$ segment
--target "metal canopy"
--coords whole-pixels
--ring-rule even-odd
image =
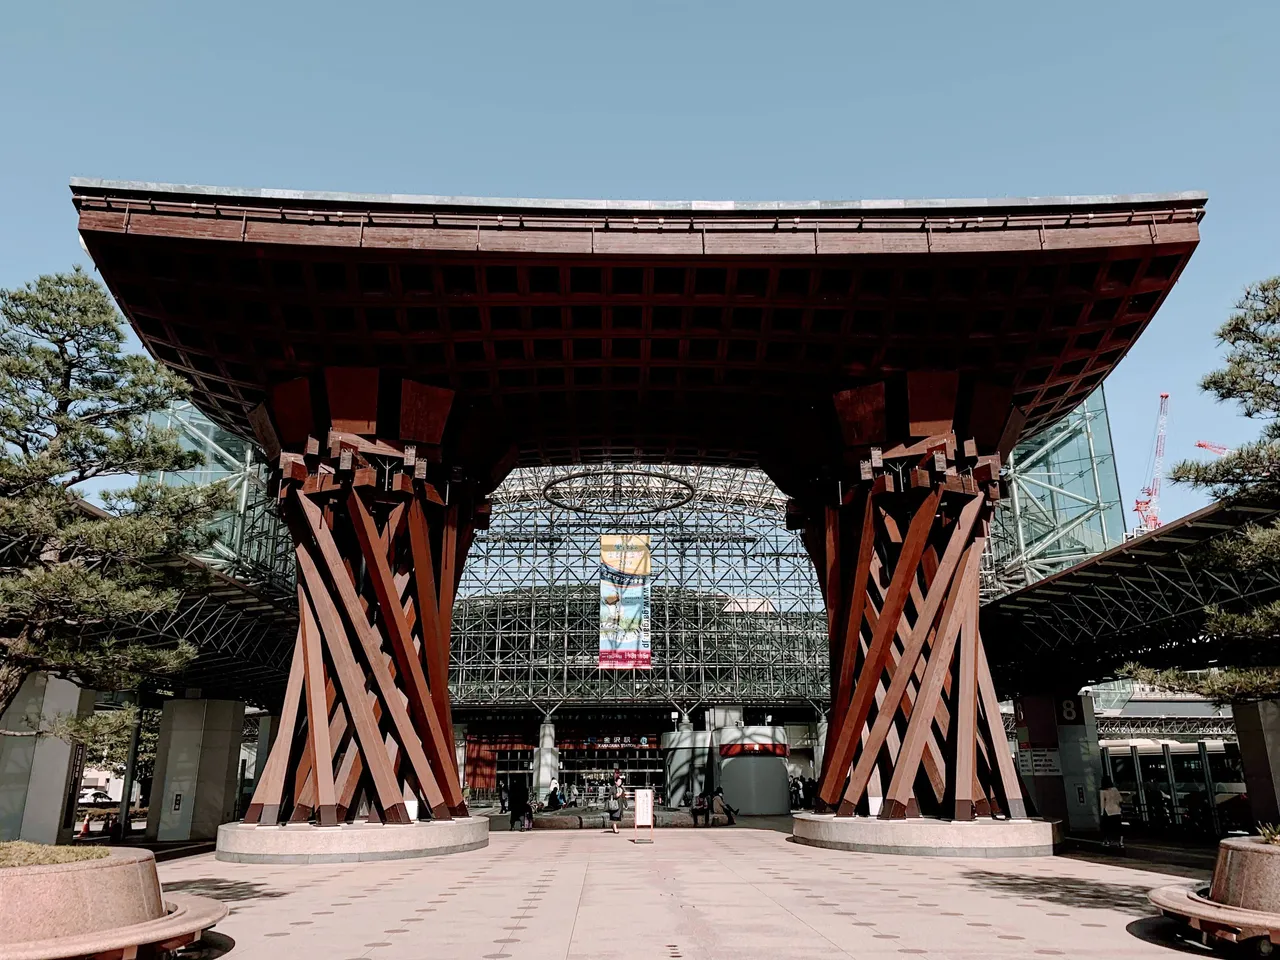
[[[1241,503],[1215,503],[987,605],[983,610],[983,631],[994,673],[1009,692],[1042,689],[1055,682],[1067,687],[1103,679],[1124,663],[1135,659],[1152,666],[1204,666],[1216,658],[1215,646],[1200,634],[1207,606],[1232,607],[1280,598],[1280,566],[1228,574],[1206,568],[1197,553],[1207,542],[1251,523],[1266,523],[1280,514],[1276,507]]]

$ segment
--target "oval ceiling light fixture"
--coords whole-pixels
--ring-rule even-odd
[[[543,486],[542,497],[551,505],[581,514],[620,518],[639,515],[651,515],[676,509],[691,502],[696,495],[696,488],[686,479],[659,471],[620,468],[616,469],[577,471],[553,479]]]

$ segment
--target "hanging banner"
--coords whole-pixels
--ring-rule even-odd
[[[599,668],[613,670],[652,669],[649,624],[649,579],[652,571],[648,535],[601,535]]]

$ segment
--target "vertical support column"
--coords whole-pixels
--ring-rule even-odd
[[[71,842],[74,825],[73,821],[83,767],[83,747],[51,736],[0,736],[0,840],[20,840],[48,844]],[[72,682],[37,672],[27,677],[11,705],[0,718],[0,728],[24,734],[48,725],[59,715],[86,716],[93,712],[93,692],[82,689]]]
[[[1060,820],[1074,833],[1099,833],[1101,826],[1098,798],[1102,763],[1091,696],[1080,696],[1070,690],[1057,693],[1025,695],[1015,701],[1019,771],[1040,816]]]
[[[237,767],[243,733],[244,704],[238,701],[195,699],[180,699],[167,701],[163,710],[157,751],[156,772],[148,814],[147,837],[159,841],[215,838],[218,826],[233,819],[236,799]]]
[[[1257,702],[1232,704],[1232,708],[1251,811],[1255,823],[1280,823],[1280,700],[1269,700]]]
[[[554,723],[547,719],[539,725],[538,745],[534,760],[534,795],[536,800],[544,800],[550,789],[552,781],[559,779],[559,751],[556,745],[556,731]]]

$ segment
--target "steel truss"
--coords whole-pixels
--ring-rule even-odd
[[[992,662],[1002,663],[1005,681],[1025,687],[1022,678],[1062,669],[1064,682],[1090,682],[1104,677],[1126,661],[1135,660],[1154,666],[1198,667],[1222,656],[1222,642],[1200,634],[1207,607],[1235,608],[1280,597],[1280,565],[1229,572],[1209,568],[1198,554],[1203,543],[1251,522],[1267,522],[1277,514],[1275,508],[1240,504],[1216,504],[1097,557],[1094,561],[988,605],[983,619],[1002,640],[998,653],[993,649]]]
[[[599,516],[554,505],[542,497],[547,485],[582,468],[528,468],[515,470],[494,493],[491,528],[477,532],[461,581],[454,622],[451,686],[456,705],[532,702],[549,709],[559,704],[638,703],[670,704],[686,712],[701,704],[826,703],[829,690],[824,604],[815,573],[799,534],[785,529],[786,497],[758,470],[663,465],[639,468],[629,463],[613,482],[592,484]],[[617,671],[598,669],[600,535],[611,533],[649,535],[652,554],[651,609],[653,670]],[[672,476],[693,488],[693,499],[676,509],[641,516],[653,496],[644,471]],[[591,469],[602,474],[615,473],[608,465]]]
[[[1236,736],[1234,720],[1231,716],[1201,717],[1172,716],[1096,716],[1096,723],[1099,740],[1134,739],[1144,738],[1193,740],[1200,739],[1221,739],[1234,740]],[[1004,715],[1004,726],[1006,734],[1012,738],[1016,733],[1016,717],[1012,713]]]
[[[984,559],[982,584],[984,600],[990,600],[1029,585],[1121,543],[1126,532],[1104,393],[1100,387],[1064,419],[1013,450],[1003,474],[1008,492],[995,513],[988,553]]]

